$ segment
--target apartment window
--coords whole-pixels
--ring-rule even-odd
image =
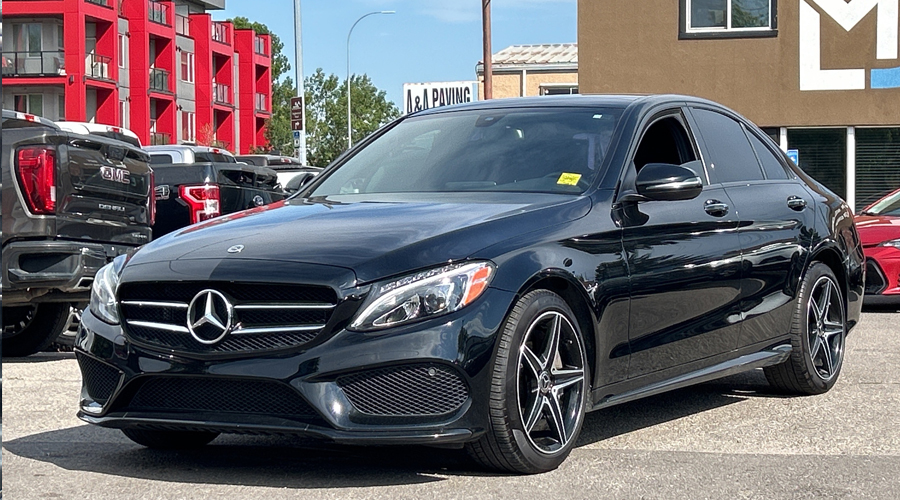
[[[57,25],[57,46],[60,51],[64,50],[64,28],[62,24],[58,24],[60,25]]]
[[[182,50],[180,60],[181,72],[181,80],[186,82],[193,83],[194,81],[194,54]]]
[[[26,113],[43,116],[43,94],[27,94],[25,95],[14,95],[14,107],[16,111]]]
[[[127,58],[126,41],[126,36],[123,34],[118,34],[118,64],[120,68],[125,68],[125,62]]]
[[[563,95],[578,94],[579,92],[578,84],[540,84],[540,95]]]
[[[58,120],[65,120],[66,113],[65,94],[58,94]]]
[[[182,111],[182,142],[196,142],[196,115],[192,112]]]
[[[30,57],[40,57],[42,49],[42,25],[37,23],[29,23],[25,24],[17,24],[13,25],[13,35],[16,52],[24,52]]]
[[[776,36],[777,0],[680,0],[681,38],[724,38],[747,37],[767,37]]]

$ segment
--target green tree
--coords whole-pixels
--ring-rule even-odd
[[[307,160],[310,165],[326,166],[347,148],[347,113],[346,80],[340,80],[335,74],[327,75],[319,67],[314,74],[306,78],[305,82],[307,145]],[[352,90],[353,140],[355,144],[401,114],[395,103],[387,100],[385,91],[378,89],[366,74],[352,76]]]
[[[284,44],[276,34],[272,33],[266,25],[258,22],[252,22],[244,17],[236,17],[229,20],[238,29],[254,29],[257,34],[267,34],[271,36],[271,68],[273,85],[272,92],[272,116],[266,123],[266,138],[270,148],[280,150],[287,154],[291,154],[293,150],[290,122],[290,99],[295,95],[295,85],[293,81],[287,74],[292,68],[287,57],[283,54]]]

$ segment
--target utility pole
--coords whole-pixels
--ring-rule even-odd
[[[483,8],[483,56],[484,100],[492,99],[492,60],[491,37],[491,0],[482,0]]]
[[[365,18],[373,15],[386,14],[394,14],[396,11],[374,11],[366,14],[358,18],[351,27],[348,33],[347,42],[347,80],[346,84],[347,100],[347,131],[348,149],[352,147],[352,120],[351,97],[351,83],[350,60],[350,42],[353,31],[357,24]]]
[[[303,111],[299,141],[298,146],[295,138],[295,149],[299,149],[299,160],[303,165],[307,165],[307,157],[305,119],[306,118],[305,107],[305,90],[303,74],[302,51],[302,43],[301,0],[294,0],[294,20],[295,54],[296,86],[296,95],[302,99],[303,105]]]

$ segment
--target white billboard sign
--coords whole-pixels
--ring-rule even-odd
[[[404,97],[404,114],[410,113],[442,106],[478,101],[478,81],[459,81],[454,82],[408,83],[403,85]]]

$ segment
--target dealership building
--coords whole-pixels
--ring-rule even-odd
[[[785,150],[796,150],[800,167],[844,198],[857,211],[900,185],[900,58],[898,54],[898,1],[890,0],[654,0],[636,9],[632,2],[613,0],[578,0],[579,85],[581,93],[676,93],[694,95],[724,103],[761,126]]]
[[[271,41],[269,35],[260,35],[249,29],[235,29],[231,22],[213,22],[208,10],[224,9],[225,0],[7,0],[3,2],[2,92],[3,108],[36,114],[54,120],[83,121],[126,127],[134,131],[145,145],[194,142],[213,144],[241,153],[265,144],[266,121],[271,115]]]

